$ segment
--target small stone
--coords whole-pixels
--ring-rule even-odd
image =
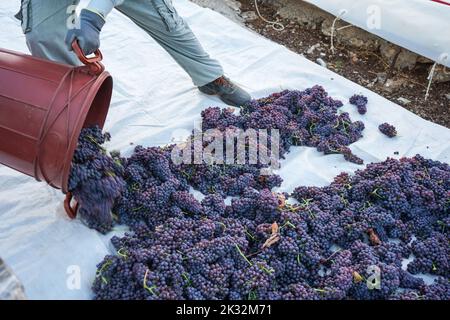
[[[450,80],[450,70],[444,66],[438,65],[437,67],[436,65],[435,71],[433,77],[433,81],[440,83],[449,82]],[[430,71],[431,69],[433,67],[430,67]]]
[[[248,11],[241,13],[241,17],[247,21],[252,21],[258,19],[258,16],[255,11]]]
[[[350,52],[350,56],[352,63],[357,63],[359,60],[357,56],[358,55],[352,52]]]
[[[327,14],[316,7],[303,1],[291,0],[258,0],[262,3],[267,3],[272,5],[278,8],[277,13],[283,18],[295,21],[301,25],[305,28],[310,29],[316,29],[322,22]],[[249,2],[253,3],[253,0]]]
[[[378,78],[374,78],[372,81],[371,80],[367,86],[369,88],[375,87],[373,86],[378,82]]]
[[[417,61],[418,63],[429,64],[433,64],[434,62],[432,60],[422,56],[418,56]]]
[[[406,80],[402,78],[399,78],[395,79],[388,79],[383,87],[384,90],[391,93],[399,89],[405,85],[406,81]]]
[[[418,55],[408,50],[404,49],[402,49],[401,53],[400,53],[396,62],[395,67],[400,70],[406,69],[411,70],[416,66],[417,60]]]
[[[307,54],[312,54],[315,50],[316,49],[320,47],[320,43],[318,43],[312,46],[307,50]]]
[[[410,103],[411,101],[405,98],[401,97],[396,100],[405,105]]]
[[[450,100],[450,92],[449,94],[445,94],[445,97]]]
[[[315,60],[317,61],[316,62],[320,65],[325,68],[327,68],[327,64],[323,59],[319,58]]]
[[[387,59],[389,63],[393,63],[392,62],[400,49],[395,65],[395,68],[400,70],[407,69],[412,70],[416,64],[418,55],[408,50],[398,47],[398,46],[386,41],[382,41],[379,49],[382,56]]]
[[[377,81],[381,83],[384,83],[386,80],[387,74],[383,72],[381,73],[377,73]]]

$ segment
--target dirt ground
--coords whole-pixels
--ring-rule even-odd
[[[427,102],[424,98],[426,90],[429,64],[422,64],[418,63],[412,71],[399,71],[390,67],[390,64],[377,54],[369,51],[364,51],[335,44],[336,49],[334,55],[330,49],[330,37],[323,35],[320,30],[311,30],[304,27],[297,22],[284,19],[276,14],[276,10],[271,4],[260,4],[259,8],[261,13],[267,20],[282,22],[286,28],[282,31],[277,31],[260,19],[248,20],[244,23],[250,28],[268,38],[283,45],[317,63],[317,59],[321,59],[327,64],[327,68],[365,87],[402,106],[423,118],[450,128],[450,98],[445,96],[450,94],[450,83],[433,83]],[[255,11],[254,0],[238,0],[242,5],[240,12]],[[316,46],[315,50],[311,50],[312,46]],[[386,86],[387,82],[391,86]],[[398,98],[408,99],[404,100]]]

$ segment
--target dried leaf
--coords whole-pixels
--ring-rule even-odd
[[[282,194],[277,194],[278,202],[278,207],[281,208],[285,207],[286,201],[286,199],[284,195]]]
[[[372,228],[369,228],[367,232],[368,232],[370,243],[373,245],[380,245],[381,243],[381,241]]]
[[[272,234],[265,242],[262,247],[263,249],[271,246],[280,240],[280,238],[279,234]]]
[[[363,277],[356,271],[354,271],[353,274],[353,279],[355,283],[359,283],[359,282],[363,281]]]
[[[272,235],[274,235],[278,233],[279,229],[279,227],[277,223],[275,221],[271,226]]]

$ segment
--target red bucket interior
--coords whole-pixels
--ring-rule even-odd
[[[104,79],[88,107],[88,111],[84,119],[80,119],[79,123],[76,128],[68,151],[68,156],[67,158],[69,163],[64,165],[62,189],[64,193],[68,193],[68,183],[73,155],[77,146],[79,136],[82,128],[87,127],[91,127],[97,125],[101,128],[103,128],[109,108],[112,93],[113,83],[112,77],[108,74]]]

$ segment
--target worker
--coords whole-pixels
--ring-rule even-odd
[[[81,48],[86,55],[93,54],[100,46],[100,34],[108,15],[114,8],[128,17],[163,47],[190,76],[194,84],[202,92],[209,95],[217,95],[225,103],[237,107],[241,106],[250,100],[251,96],[225,76],[223,69],[219,62],[211,58],[201,45],[184,19],[178,15],[177,11],[170,0],[91,0],[86,8],[82,10],[78,19],[74,19],[74,11],[80,0],[22,0],[20,12],[15,16],[22,21],[22,28],[25,34],[27,45],[33,56],[78,66],[80,62],[72,50],[72,41],[77,40]]]

